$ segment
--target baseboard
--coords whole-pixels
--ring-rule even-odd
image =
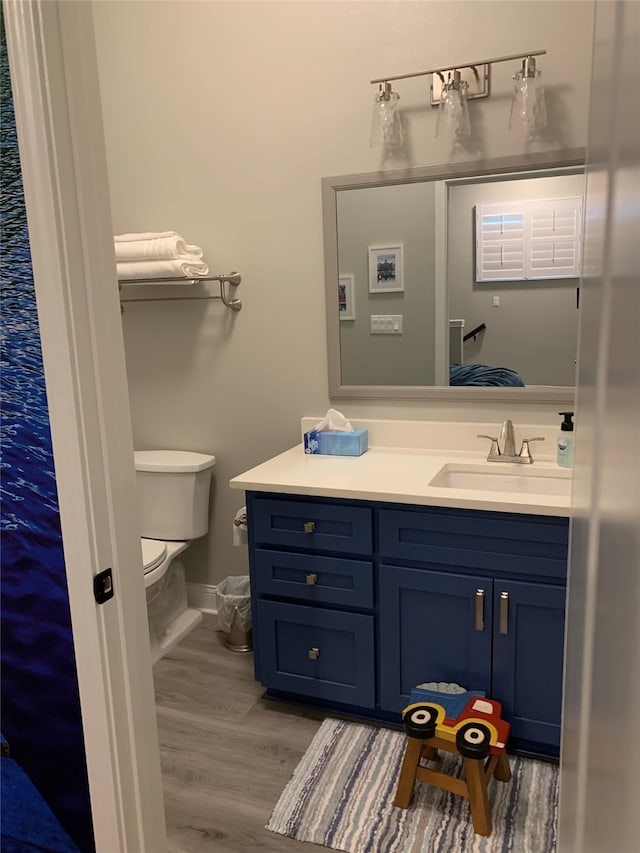
[[[216,585],[203,584],[187,582],[187,597],[189,606],[197,609],[205,613],[217,614]]]

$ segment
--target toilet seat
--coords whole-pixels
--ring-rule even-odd
[[[165,560],[167,553],[167,546],[166,541],[141,538],[142,556],[144,572],[145,575],[155,569]]]

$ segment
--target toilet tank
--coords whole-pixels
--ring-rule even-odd
[[[140,535],[144,538],[166,540],[191,540],[204,535],[208,528],[210,483],[215,457],[207,454],[186,451],[166,450],[134,451],[141,531]]]

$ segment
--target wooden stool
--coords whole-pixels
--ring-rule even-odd
[[[498,754],[490,754],[486,759],[464,758],[464,778],[456,778],[442,772],[421,766],[420,759],[435,760],[440,749],[456,755],[460,755],[455,743],[437,736],[426,739],[408,736],[406,748],[398,783],[394,802],[397,807],[407,808],[411,800],[416,779],[469,799],[473,825],[475,833],[488,837],[493,829],[488,801],[487,786],[492,777],[507,783],[511,778],[510,768],[504,749]]]

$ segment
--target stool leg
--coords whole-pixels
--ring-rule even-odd
[[[415,779],[415,774],[421,757],[424,741],[420,739],[408,737],[404,756],[399,777],[394,804],[400,808],[408,808],[412,796]]]
[[[498,758],[498,762],[494,772],[495,778],[503,782],[508,782],[511,778],[511,773],[509,764],[505,751]]]
[[[476,833],[485,836],[490,836],[492,829],[491,818],[488,801],[484,764],[483,760],[464,758],[466,782],[470,804],[473,826]]]
[[[438,749],[425,743],[422,752],[422,758],[433,761],[437,761],[439,757]]]

